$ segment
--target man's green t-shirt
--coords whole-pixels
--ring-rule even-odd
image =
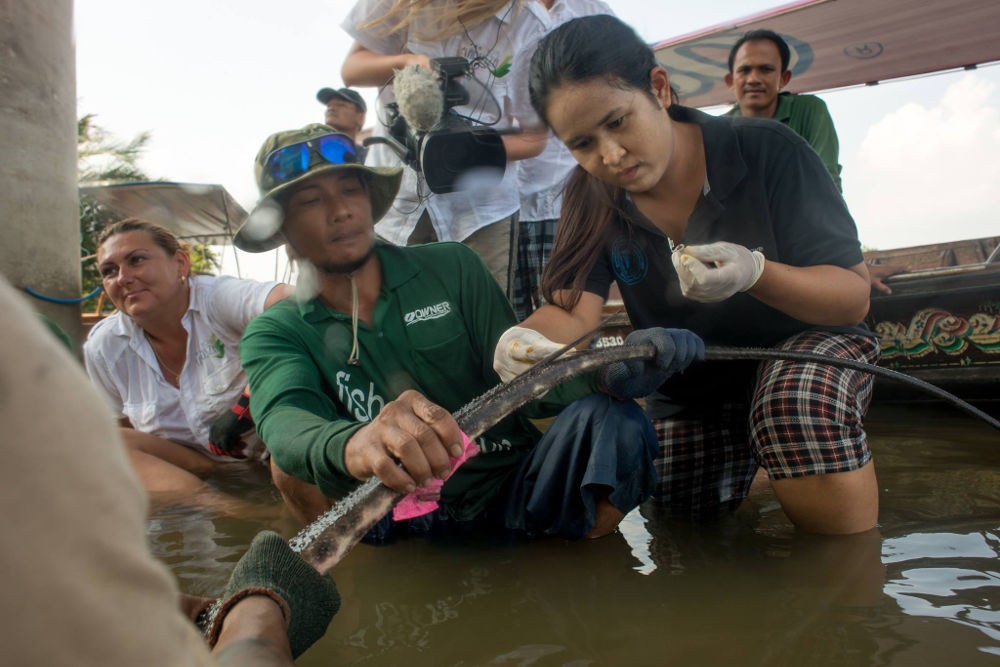
[[[778,94],[778,104],[773,118],[787,126],[805,139],[819,155],[838,188],[842,193],[841,168],[839,161],[839,140],[831,117],[824,101],[816,96],[784,92]],[[725,115],[741,115],[739,105],[735,105]]]
[[[351,315],[334,311],[317,299],[301,302],[293,297],[276,304],[251,322],[240,343],[241,358],[249,380],[252,412],[259,433],[281,470],[316,485],[329,497],[340,498],[357,484],[346,472],[343,450],[348,439],[404,391],[413,388],[452,413],[500,381],[492,367],[494,347],[501,334],[517,323],[510,305],[478,255],[461,244],[445,242],[404,248],[378,242],[375,251],[382,267],[383,283],[370,326],[360,321],[357,330],[360,365],[347,364],[354,340]],[[479,442],[482,452],[468,461],[443,485],[442,500],[456,519],[470,520],[483,510],[521,459],[541,435],[527,418],[551,416],[567,403],[597,390],[596,377],[586,377],[564,384],[489,430]]]

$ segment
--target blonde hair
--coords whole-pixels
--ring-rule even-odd
[[[113,236],[127,232],[140,231],[148,234],[155,244],[161,248],[167,255],[172,257],[178,252],[183,252],[190,258],[194,259],[196,249],[183,240],[177,238],[173,233],[162,226],[142,219],[133,217],[120,220],[101,230],[97,239],[97,247],[99,252],[107,240]]]
[[[149,235],[156,245],[163,249],[167,255],[172,256],[179,251],[190,253],[191,248],[188,244],[178,239],[172,232],[161,226],[151,222],[137,218],[127,218],[116,222],[105,228],[98,234],[97,245],[99,249],[110,237],[127,232],[140,231]]]
[[[474,27],[493,16],[512,0],[395,0],[392,6],[383,14],[358,26],[362,30],[374,30],[384,35],[412,29],[416,26],[420,31],[412,33],[414,37],[425,40],[440,41],[461,33],[466,29]],[[516,12],[525,0],[513,0],[515,6],[511,12]]]

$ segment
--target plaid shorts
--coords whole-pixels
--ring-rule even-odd
[[[522,321],[544,302],[541,292],[541,275],[551,253],[557,224],[557,219],[538,221],[520,221],[517,248],[516,268],[513,278],[511,301],[518,321]]]
[[[653,501],[669,505],[672,514],[701,516],[736,507],[745,497],[759,465],[774,479],[851,471],[863,467],[872,458],[862,424],[872,394],[873,375],[820,363],[785,361],[764,361],[759,366],[750,402],[729,402],[703,410],[696,418],[675,417],[653,420],[661,450],[655,462],[658,479]],[[878,340],[864,336],[807,330],[782,342],[775,349],[809,352],[875,363],[879,357]]]

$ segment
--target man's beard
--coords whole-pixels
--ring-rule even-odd
[[[315,264],[316,268],[321,272],[328,275],[346,275],[352,273],[364,265],[374,254],[374,247],[368,249],[368,251],[364,256],[352,262],[344,263],[327,262],[322,264]]]

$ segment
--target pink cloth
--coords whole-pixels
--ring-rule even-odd
[[[428,485],[419,488],[404,497],[393,509],[393,520],[399,521],[425,515],[437,509],[440,492],[445,480],[433,479]],[[479,452],[479,447],[463,433],[463,454],[457,458],[451,457],[451,471],[449,477],[467,460]]]

